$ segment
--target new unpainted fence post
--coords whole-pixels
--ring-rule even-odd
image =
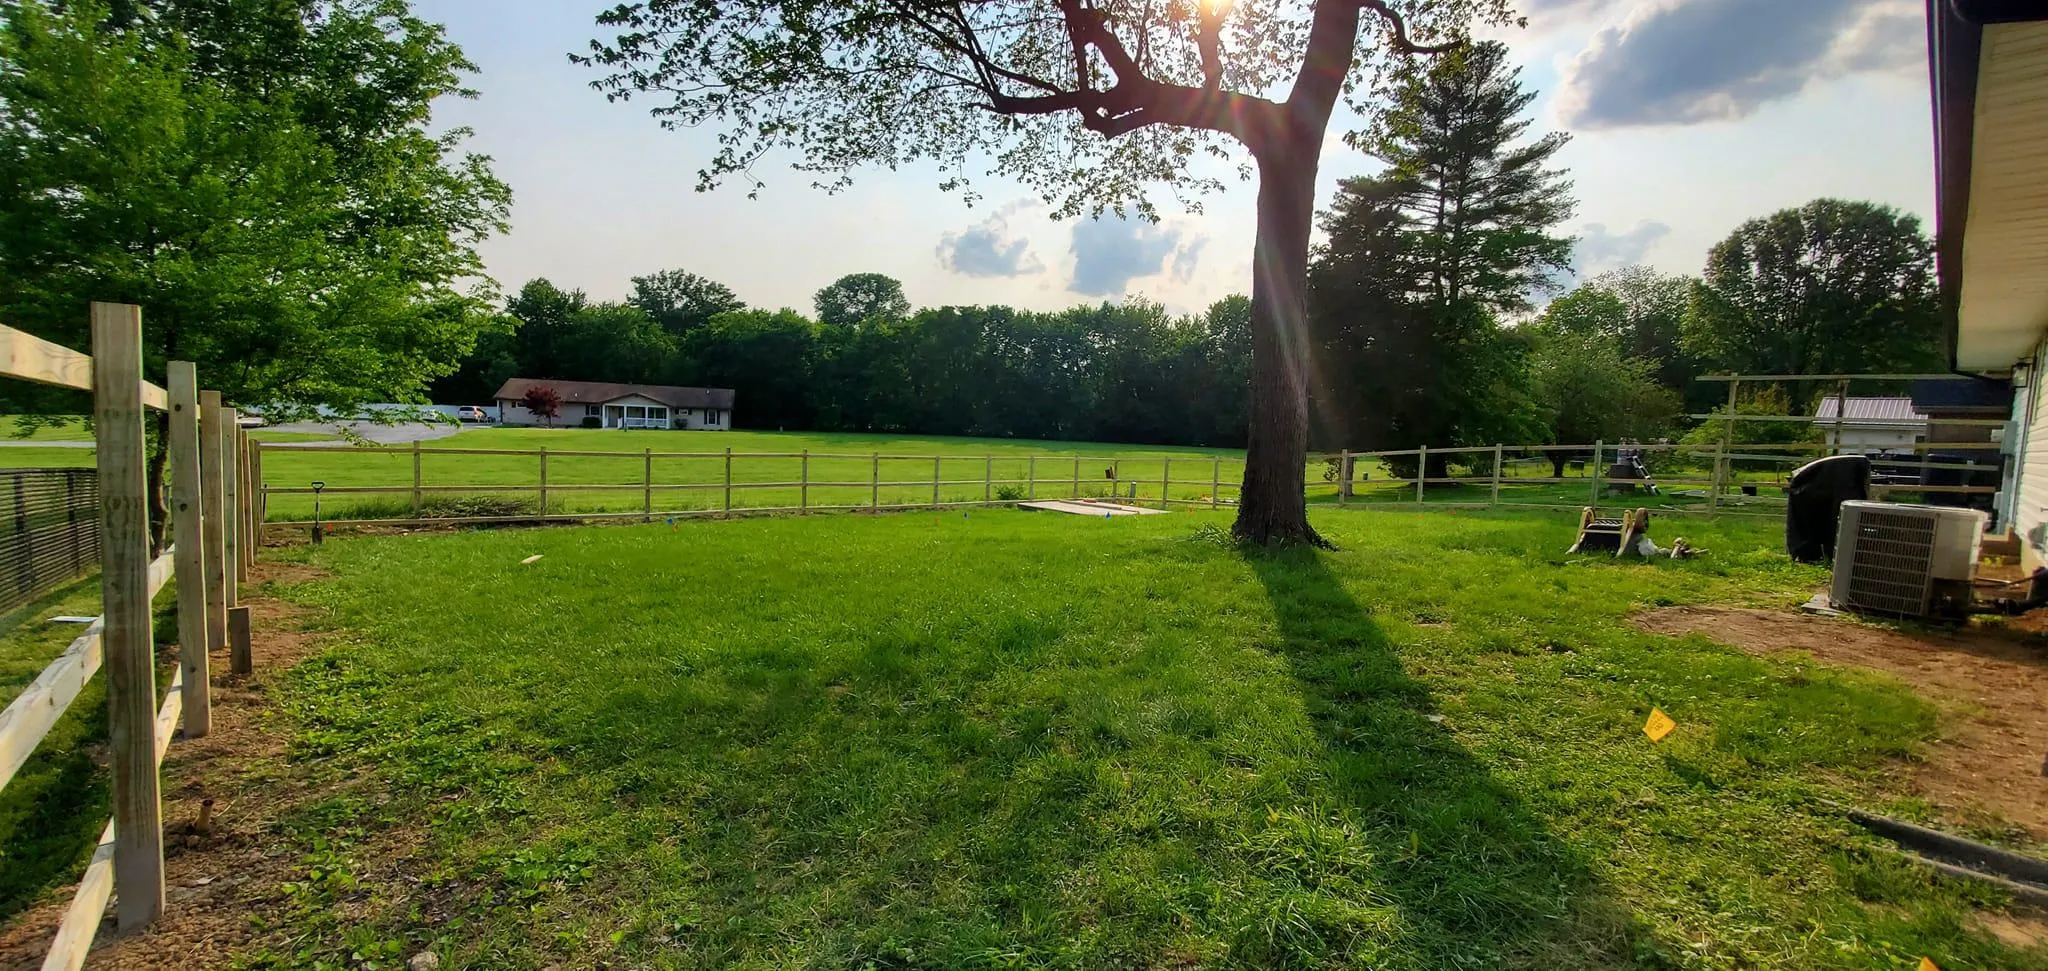
[[[1417,453],[1416,484],[1416,492],[1415,501],[1419,504],[1424,502],[1424,497],[1428,466],[1428,450],[1426,445],[1419,447]]]
[[[1113,459],[1110,469],[1111,491],[1110,498],[1114,500],[1122,500],[1123,482],[1121,475],[1121,459]]]
[[[231,672],[240,675],[249,675],[253,673],[253,651],[250,608],[245,605],[234,607],[229,611],[228,620]]]
[[[239,603],[241,545],[240,468],[241,463],[238,448],[239,412],[230,406],[223,410],[220,431],[223,487],[224,491],[221,521],[224,533],[225,552],[226,604],[230,609]]]
[[[113,854],[117,924],[124,933],[147,925],[162,914],[166,900],[155,720],[157,706],[149,572],[150,554],[142,383],[141,310],[133,305],[91,304],[95,440],[98,473],[104,627],[102,642],[108,681],[115,842]]]
[[[1027,499],[1035,500],[1036,477],[1035,470],[1035,455],[1027,456]]]
[[[807,511],[809,482],[809,458],[808,449],[804,449],[801,454],[800,475],[800,500],[799,509],[801,513]]]
[[[1219,507],[1220,479],[1220,457],[1214,457],[1212,461],[1212,475],[1210,501],[1210,506],[1212,510]]]
[[[652,508],[652,487],[653,483],[652,468],[652,448],[646,448],[643,453],[643,518],[651,522]]]
[[[1604,474],[1603,466],[1604,460],[1604,441],[1595,440],[1591,469],[1592,475],[1592,483],[1590,489],[1590,505],[1598,508],[1601,492],[1601,485]]]
[[[723,511],[729,515],[732,508],[732,451],[730,447],[725,449],[723,475]]]
[[[414,440],[411,447],[412,469],[412,483],[411,502],[412,514],[415,519],[421,518],[423,514],[423,460],[422,445],[420,441]]]
[[[1722,424],[1721,435],[1717,442],[1709,489],[1709,510],[1718,509],[1721,493],[1726,484],[1728,470],[1726,455],[1730,448],[1740,381],[1731,379]]]
[[[1338,477],[1339,486],[1337,499],[1340,505],[1348,502],[1350,497],[1351,453],[1346,449],[1341,452]]]
[[[202,737],[210,731],[210,685],[207,620],[209,616],[204,564],[204,538],[198,392],[195,364],[184,361],[171,361],[167,367],[170,412],[167,445],[172,474],[171,506],[180,665],[182,674],[182,726],[187,737]]]
[[[1498,443],[1494,446],[1490,504],[1496,506],[1500,503],[1500,498],[1503,472],[1504,454],[1503,446]]]
[[[1161,504],[1162,510],[1170,511],[1170,488],[1171,482],[1170,475],[1171,457],[1163,459],[1162,480],[1162,493]]]
[[[259,555],[254,513],[256,480],[255,476],[254,441],[245,430],[238,426],[238,436],[241,443],[238,467],[241,476],[239,536],[243,539],[239,545],[238,580],[245,583],[249,581],[253,567]]]
[[[879,511],[879,488],[880,478],[879,474],[881,457],[879,451],[871,454],[871,498],[870,505],[871,511]]]
[[[933,458],[933,475],[932,504],[934,509],[941,508],[941,457],[936,455]]]
[[[207,604],[206,621],[208,650],[225,650],[227,646],[226,615],[230,593],[227,575],[225,474],[222,429],[227,412],[217,391],[201,390],[199,397],[201,486],[199,490],[203,539],[203,573]]]
[[[538,449],[538,491],[539,513],[544,520],[549,514],[548,451],[544,445]]]
[[[263,478],[263,444],[252,438],[249,453],[250,460],[249,493],[250,519],[251,523],[250,544],[252,555],[257,555],[263,545],[265,525],[267,521],[267,504],[268,490]]]
[[[992,465],[993,457],[985,454],[984,471],[984,504],[989,503],[992,499],[993,470]]]

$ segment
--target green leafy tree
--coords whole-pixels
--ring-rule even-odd
[[[1682,345],[1682,328],[1695,281],[1687,276],[1661,274],[1646,265],[1630,265],[1594,277],[1584,285],[1612,295],[1621,302],[1622,315],[1606,332],[1619,339],[1623,354],[1651,362],[1659,384],[1683,395],[1693,391],[1694,378],[1700,373],[1699,364]]]
[[[819,322],[832,327],[853,327],[875,322],[901,321],[910,315],[911,305],[899,281],[880,273],[856,273],[842,277],[817,292],[814,302]]]
[[[1656,382],[1652,363],[1625,354],[1619,342],[1610,335],[1539,324],[1532,326],[1535,347],[1528,360],[1531,390],[1547,416],[1550,442],[1564,444],[1650,440],[1663,432],[1679,407],[1677,395]],[[1568,454],[1559,450],[1546,453],[1553,466],[1553,476],[1562,476]]]
[[[1527,142],[1525,112],[1534,95],[1523,90],[1500,44],[1482,42],[1451,52],[1400,78],[1387,113],[1357,143],[1389,164],[1380,175],[1343,180],[1323,224],[1329,239],[1311,268],[1312,330],[1320,355],[1331,447],[1370,448],[1475,445],[1526,439],[1543,425],[1522,364],[1528,342],[1501,328],[1499,314],[1528,308],[1530,292],[1544,290],[1569,263],[1571,241],[1550,231],[1571,213],[1570,185],[1562,173],[1545,166],[1565,141],[1555,134]],[[1443,459],[1432,458],[1431,475],[1444,474]]]
[[[619,31],[610,41],[593,41],[586,62],[606,72],[595,85],[616,98],[650,93],[664,99],[652,109],[665,126],[722,128],[720,148],[701,173],[700,186],[750,172],[761,157],[785,152],[830,187],[842,185],[856,167],[934,164],[948,172],[946,187],[965,187],[971,163],[1023,180],[1069,216],[1111,208],[1155,216],[1146,187],[1166,183],[1177,192],[1219,189],[1221,181],[1194,172],[1196,158],[1242,146],[1259,178],[1258,229],[1254,251],[1252,417],[1236,535],[1254,541],[1320,541],[1307,522],[1303,491],[1307,425],[1306,281],[1318,161],[1335,104],[1348,91],[1365,98],[1402,54],[1440,50],[1411,41],[1415,35],[1455,41],[1474,20],[1503,24],[1512,19],[1507,0],[1246,0],[1233,4],[1004,0],[940,4],[866,1],[827,5],[801,0],[634,0],[599,16],[601,24]]]
[[[1876,203],[1822,199],[1743,224],[1711,251],[1703,281],[1695,288],[1683,326],[1684,348],[1715,368],[1726,372],[1787,374],[1920,372],[1938,368],[1942,362],[1941,334],[1934,282],[1932,248],[1916,217]],[[1803,386],[1792,389],[1791,405],[1805,411],[1815,388]]]
[[[678,337],[707,323],[716,314],[745,309],[745,304],[726,285],[677,268],[631,278],[632,292],[628,302],[650,315],[664,330]]]
[[[166,359],[195,360],[203,381],[236,403],[283,417],[321,404],[347,409],[370,400],[417,400],[427,382],[454,369],[491,321],[488,291],[469,288],[483,273],[474,246],[504,228],[510,193],[481,157],[459,152],[463,132],[429,133],[429,107],[439,96],[461,96],[460,75],[471,68],[458,49],[396,1],[278,3],[255,0],[168,0],[124,3],[117,11],[92,1],[8,3],[0,40],[0,318],[63,345],[86,347],[88,301],[130,302],[145,307],[145,369],[160,375]],[[161,513],[163,452],[152,453],[152,490]]]

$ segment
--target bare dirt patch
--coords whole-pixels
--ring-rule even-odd
[[[1759,654],[1803,651],[1822,661],[1870,668],[1897,676],[1949,710],[1945,731],[1916,771],[1916,788],[1943,810],[1961,815],[1988,810],[2028,830],[2035,840],[2048,840],[2048,778],[2042,774],[2048,751],[2048,649],[1987,631],[1911,632],[1890,630],[1845,619],[1819,617],[1785,611],[1726,607],[1669,607],[1638,614],[1632,621],[1642,630],[1669,635],[1699,633]]]
[[[116,938],[111,921],[103,923],[87,963],[90,968],[202,968],[222,966],[268,933],[253,919],[275,905],[297,862],[291,849],[275,836],[275,825],[284,813],[322,792],[286,763],[286,730],[275,714],[276,692],[285,671],[320,649],[321,634],[305,631],[305,610],[257,591],[267,581],[294,583],[321,578],[321,571],[297,564],[258,564],[241,602],[251,608],[255,675],[229,676],[226,652],[213,656],[212,731],[200,739],[177,738],[167,753],[163,777],[168,907],[165,917],[142,934]],[[37,968],[72,896],[68,889],[26,912],[0,932],[0,968]],[[190,832],[203,800],[213,799],[214,824],[206,835]]]

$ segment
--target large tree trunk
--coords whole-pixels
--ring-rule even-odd
[[[1307,522],[1304,490],[1307,437],[1307,388],[1310,348],[1307,314],[1307,265],[1320,139],[1289,139],[1291,146],[1259,152],[1260,187],[1254,260],[1250,426],[1239,510],[1232,532],[1242,541],[1264,544],[1300,542],[1328,546]]]

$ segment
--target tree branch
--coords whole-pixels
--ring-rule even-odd
[[[1426,55],[1444,53],[1460,47],[1463,42],[1457,39],[1434,45],[1418,45],[1410,38],[1404,18],[1383,0],[1359,0],[1360,8],[1372,10],[1388,23],[1393,46],[1404,53],[1414,55]]]
[[[1221,48],[1221,28],[1226,7],[1222,0],[1202,0],[1196,36],[1196,41],[1200,57],[1204,87],[1212,91],[1221,90],[1223,71]]]

